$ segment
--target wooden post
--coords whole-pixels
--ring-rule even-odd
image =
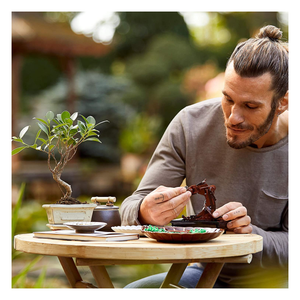
[[[68,280],[72,288],[94,288],[96,287],[92,284],[87,282],[82,281],[81,275],[80,275],[76,266],[72,258],[68,257],[58,257],[59,260],[62,266]]]
[[[212,288],[214,285],[220,273],[220,272],[224,265],[224,263],[207,263],[207,264],[204,270],[196,287],[197,288]]]
[[[114,288],[114,287],[109,276],[105,267],[106,266],[89,266],[92,273],[94,277],[99,288]]]
[[[180,280],[182,275],[185,270],[188,263],[174,263],[171,267],[167,275],[160,288],[170,288],[174,285],[176,286]]]

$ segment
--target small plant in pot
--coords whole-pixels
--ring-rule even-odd
[[[43,152],[47,155],[47,163],[54,180],[58,183],[63,195],[55,204],[49,205],[43,205],[47,213],[49,224],[61,224],[65,222],[78,221],[90,221],[92,216],[93,210],[96,204],[83,203],[72,197],[72,186],[60,178],[66,165],[74,156],[77,151],[79,145],[88,141],[102,143],[99,139],[99,131],[95,128],[108,120],[97,123],[94,117],[90,116],[86,118],[80,114],[83,120],[77,120],[76,126],[74,123],[78,117],[77,111],[71,115],[68,111],[64,111],[60,114],[54,115],[53,111],[48,111],[44,119],[38,118],[34,118],[37,122],[39,129],[32,145],[27,144],[23,139],[30,126],[24,127],[20,132],[19,137],[12,137],[13,142],[21,143],[23,146],[16,148],[12,150],[12,156],[28,148]]]

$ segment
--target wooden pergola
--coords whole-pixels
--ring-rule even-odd
[[[20,72],[22,65],[22,61],[23,57],[29,54],[42,54],[57,57],[61,64],[62,69],[68,79],[68,84],[69,88],[67,100],[67,106],[69,111],[74,111],[74,102],[75,98],[74,87],[75,63],[75,58],[87,56],[92,57],[100,57],[106,55],[110,50],[109,46],[94,42],[92,38],[74,33],[68,23],[49,22],[43,17],[43,13],[37,12],[13,12],[12,15],[12,115],[12,134],[16,136],[16,122],[18,114],[20,87]]]

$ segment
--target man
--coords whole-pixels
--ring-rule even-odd
[[[195,184],[206,178],[206,183],[216,185],[216,195],[218,209],[214,213],[214,217],[222,216],[224,220],[229,221],[227,227],[238,234],[253,233],[263,236],[263,251],[254,255],[251,265],[225,263],[215,287],[287,287],[288,241],[288,74],[288,46],[280,41],[282,33],[278,28],[269,25],[261,29],[258,36],[237,45],[227,64],[222,99],[207,100],[187,107],[180,112],[170,124],[157,147],[144,176],[137,190],[133,195],[125,199],[121,207],[121,216],[123,225],[142,224],[165,225],[178,216],[187,204],[187,214],[199,213],[203,204],[202,196],[193,195],[180,185],[185,178],[187,185]],[[186,269],[179,284],[188,287],[194,287],[200,278],[203,268],[193,266]],[[129,287],[158,287],[166,274],[158,274],[129,285]]]

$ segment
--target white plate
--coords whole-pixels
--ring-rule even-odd
[[[116,232],[123,233],[136,233],[142,236],[144,236],[144,233],[142,231],[142,226],[140,225],[133,225],[131,226],[117,226],[111,227],[112,230]]]

